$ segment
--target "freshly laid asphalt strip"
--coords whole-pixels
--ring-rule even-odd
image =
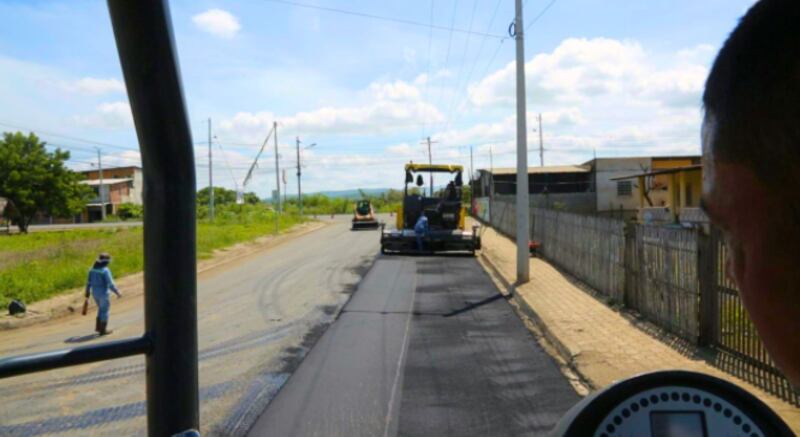
[[[334,436],[455,435],[462,436],[539,435],[548,432],[558,420],[579,398],[549,355],[542,350],[473,257],[421,257],[383,256],[378,258],[337,320],[318,342],[250,431],[253,436]]]

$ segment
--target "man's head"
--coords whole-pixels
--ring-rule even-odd
[[[729,250],[728,272],[738,284],[744,304],[772,357],[795,385],[800,385],[800,253],[800,33],[797,26],[800,21],[800,2],[793,0],[760,0],[745,16],[721,49],[709,75],[704,95],[703,152],[704,171],[703,194],[704,207],[714,223],[725,232]]]

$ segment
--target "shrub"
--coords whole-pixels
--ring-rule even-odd
[[[141,219],[144,213],[143,206],[131,203],[124,203],[119,206],[117,212],[118,217],[123,220],[132,219]]]

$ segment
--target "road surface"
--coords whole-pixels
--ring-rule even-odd
[[[542,351],[473,257],[380,256],[377,231],[350,232],[348,217],[336,217],[332,225],[199,276],[200,380],[202,435],[347,435],[512,435],[545,433],[578,398],[551,358]],[[145,435],[144,358],[133,357],[3,380],[0,389],[0,436],[71,435]],[[93,317],[74,316],[37,326],[0,333],[0,357],[102,341],[87,335],[93,329]],[[144,327],[141,298],[112,299],[112,339],[140,335]]]
[[[380,249],[377,231],[349,232],[349,217],[338,217],[333,224],[237,262],[233,265],[199,275],[198,295],[201,416],[204,435],[243,435],[296,366],[348,298]],[[144,357],[122,359],[6,379],[0,381],[0,436],[30,436],[54,433],[62,435],[143,435],[145,431]],[[0,332],[0,357],[49,350],[102,341],[87,335],[94,329],[94,317],[75,316],[27,328]],[[110,324],[115,330],[110,340],[140,335],[143,330],[142,298],[113,298]]]
[[[473,257],[427,257],[381,256],[376,261],[337,320],[319,341],[269,406],[251,431],[252,436],[495,436],[540,435],[547,433],[564,413],[579,399],[550,356],[542,350]]]

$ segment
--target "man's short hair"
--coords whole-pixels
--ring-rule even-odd
[[[715,158],[720,161],[745,164],[770,187],[787,187],[800,180],[800,0],[761,0],[751,8],[731,34],[718,54],[707,80],[703,99],[706,115],[716,123],[717,140],[713,150]]]

